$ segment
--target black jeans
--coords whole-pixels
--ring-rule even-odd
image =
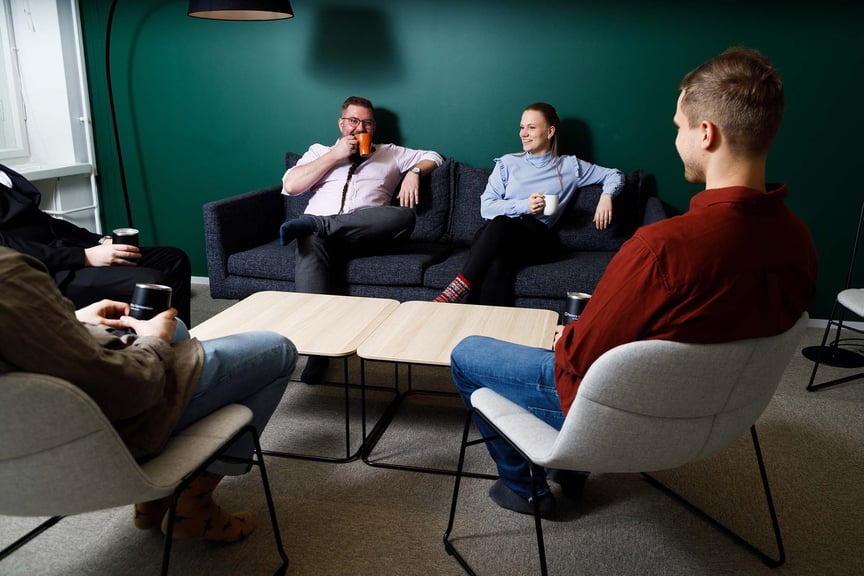
[[[141,247],[142,257],[136,261],[136,266],[128,266],[86,267],[70,271],[62,271],[55,274],[55,281],[63,294],[75,304],[76,309],[105,298],[126,303],[130,301],[136,283],[153,283],[167,285],[172,288],[172,307],[177,309],[179,318],[190,328],[191,268],[189,258],[182,249],[171,247]]]
[[[299,292],[323,294],[334,293],[333,276],[344,275],[345,258],[353,254],[388,250],[402,242],[407,241],[414,229],[416,217],[412,209],[396,206],[383,206],[360,210],[347,214],[328,216],[313,216],[318,222],[318,232],[296,240],[297,258],[295,266],[295,290]]]
[[[514,304],[514,289],[515,277],[519,270],[529,265],[554,260],[560,251],[560,245],[557,235],[544,224],[531,215],[516,217],[497,216],[478,230],[462,273],[471,285],[471,291],[465,302],[480,304],[510,306]]]

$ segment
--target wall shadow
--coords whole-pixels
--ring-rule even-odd
[[[561,125],[559,133],[559,154],[566,155],[574,155],[583,160],[589,162],[594,163],[594,146],[592,133],[587,123],[575,118],[565,118],[561,120]]]
[[[402,136],[398,116],[392,111],[388,109],[375,107],[375,114],[376,125],[375,130],[375,141],[378,143],[390,143],[402,146]]]
[[[309,73],[314,77],[347,81],[381,81],[398,79],[402,74],[403,68],[401,60],[396,50],[396,44],[389,15],[378,8],[331,4],[319,7],[312,36],[309,64]]]

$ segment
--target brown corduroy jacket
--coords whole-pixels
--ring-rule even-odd
[[[43,264],[33,258],[0,246],[0,373],[21,371],[45,374],[65,379],[91,396],[115,427],[134,457],[141,462],[161,452],[195,389],[203,366],[203,350],[196,339],[170,344],[156,337],[116,337],[106,327],[80,323],[76,318],[73,304],[60,293]]]

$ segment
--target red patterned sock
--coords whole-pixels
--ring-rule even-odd
[[[470,282],[463,276],[460,273],[445,289],[442,293],[433,300],[434,302],[453,303],[459,303],[465,298],[470,291],[471,287]]]

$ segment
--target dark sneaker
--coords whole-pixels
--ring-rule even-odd
[[[533,498],[524,498],[514,492],[499,479],[490,487],[489,494],[490,498],[497,504],[503,508],[519,513],[533,515],[534,513],[534,505]],[[555,510],[555,499],[553,494],[547,490],[546,492],[538,496],[539,510],[540,516],[545,519],[550,519],[554,516]]]

